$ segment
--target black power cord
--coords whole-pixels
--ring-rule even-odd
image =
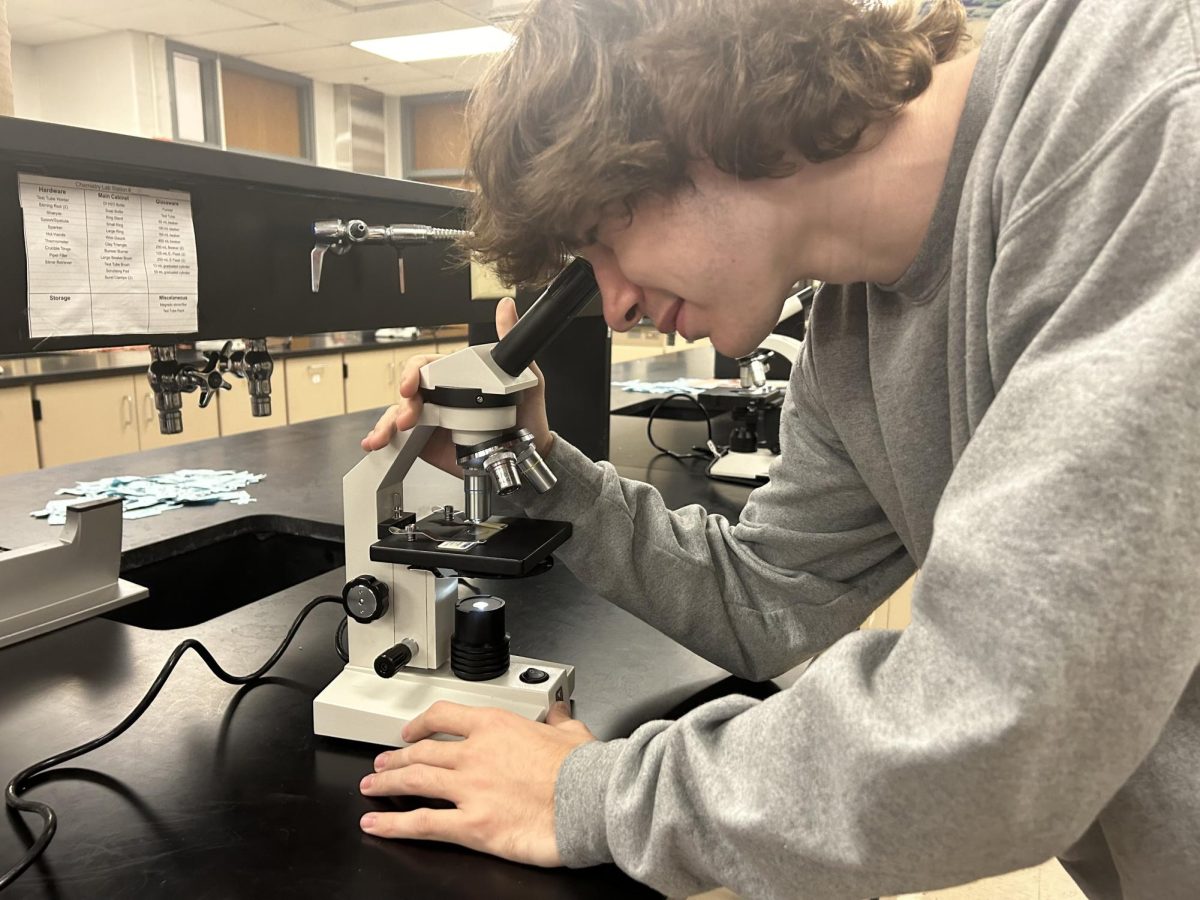
[[[335,642],[334,640],[335,651],[343,663],[348,663],[349,659],[347,643],[347,637],[348,617],[343,617],[339,623],[335,633]]]
[[[35,763],[15,775],[5,789],[5,802],[10,809],[39,815],[43,822],[42,831],[21,859],[0,876],[0,890],[7,888],[46,850],[56,831],[57,816],[53,808],[41,802],[22,799],[19,795],[28,788],[27,782],[39,774],[101,747],[125,732],[142,715],[155,699],[184,653],[193,648],[219,679],[233,685],[242,685],[258,680],[277,663],[290,644],[303,621],[314,608],[325,603],[343,604],[340,596],[322,595],[309,602],[298,614],[282,642],[262,666],[250,674],[242,676],[231,675],[223,669],[204,645],[197,640],[187,639],[177,646],[142,699],[124,719],[105,735]]]
[[[669,395],[661,399],[650,412],[647,422],[647,438],[652,447],[661,453],[679,461],[691,459],[716,459],[722,454],[713,439],[712,419],[710,413],[696,397],[688,393],[678,392]],[[652,428],[655,418],[666,403],[675,398],[681,398],[692,401],[704,416],[707,429],[707,441],[703,447],[694,447],[693,452],[681,454],[661,446],[653,439]]]

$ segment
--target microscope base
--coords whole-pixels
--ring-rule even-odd
[[[758,448],[755,453],[741,452],[730,452],[713,462],[708,471],[710,477],[720,480],[726,480],[754,484],[762,484],[768,480],[768,470],[773,461],[779,456],[764,448]]]
[[[348,666],[314,699],[314,728],[315,734],[394,747],[407,746],[400,733],[405,725],[439,699],[466,705],[502,708],[535,721],[543,721],[555,700],[570,700],[574,684],[574,667],[513,656],[507,674],[485,682],[465,682],[453,674],[447,665],[435,671],[422,670],[402,671],[387,680],[368,669]],[[537,668],[550,677],[540,684],[527,684],[519,676],[529,668]]]

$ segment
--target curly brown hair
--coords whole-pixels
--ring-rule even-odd
[[[543,280],[559,268],[566,253],[591,241],[589,230],[603,213],[631,214],[640,196],[669,196],[689,183],[686,169],[694,160],[709,159],[722,171],[747,179],[787,176],[804,160],[819,164],[855,150],[869,125],[894,116],[929,86],[934,65],[955,56],[966,34],[962,0],[932,0],[919,10],[919,0],[901,0],[890,6],[876,0],[537,0],[518,23],[514,46],[491,66],[475,90],[468,108],[469,170],[479,185],[471,210],[474,237],[467,247],[511,284]]]

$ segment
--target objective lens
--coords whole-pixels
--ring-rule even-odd
[[[518,465],[521,478],[534,486],[538,493],[547,493],[557,482],[556,477],[546,464],[532,444],[530,444],[522,453],[518,459]]]
[[[484,464],[485,468],[491,476],[497,492],[501,496],[509,494],[519,489],[521,483],[515,456],[511,451],[502,451],[494,454],[487,459]]]

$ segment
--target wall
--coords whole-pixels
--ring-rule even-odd
[[[139,96],[138,75],[147,76],[149,61],[148,36],[127,32],[115,32],[94,37],[48,44],[14,53],[14,97],[18,114],[53,122],[126,134],[153,137],[158,133],[153,103],[147,106],[146,97]]]
[[[315,139],[314,146],[315,161],[317,165],[336,168],[336,132],[334,108],[334,87],[331,83],[313,81],[313,112]]]
[[[394,178],[403,178],[403,158],[402,147],[403,143],[402,126],[401,97],[387,96],[385,100],[384,112],[385,116],[386,156],[386,176]]]
[[[41,107],[35,59],[35,48],[22,44],[12,43],[12,66],[14,101],[14,113],[17,117],[35,119],[41,119]]]
[[[173,137],[170,88],[165,39],[156,35],[127,31],[33,47],[21,44],[12,45],[15,114],[20,117],[151,138]],[[335,127],[332,83],[313,82],[314,154],[317,165],[335,167]],[[388,134],[389,175],[399,175],[398,163],[393,167],[391,138]]]

